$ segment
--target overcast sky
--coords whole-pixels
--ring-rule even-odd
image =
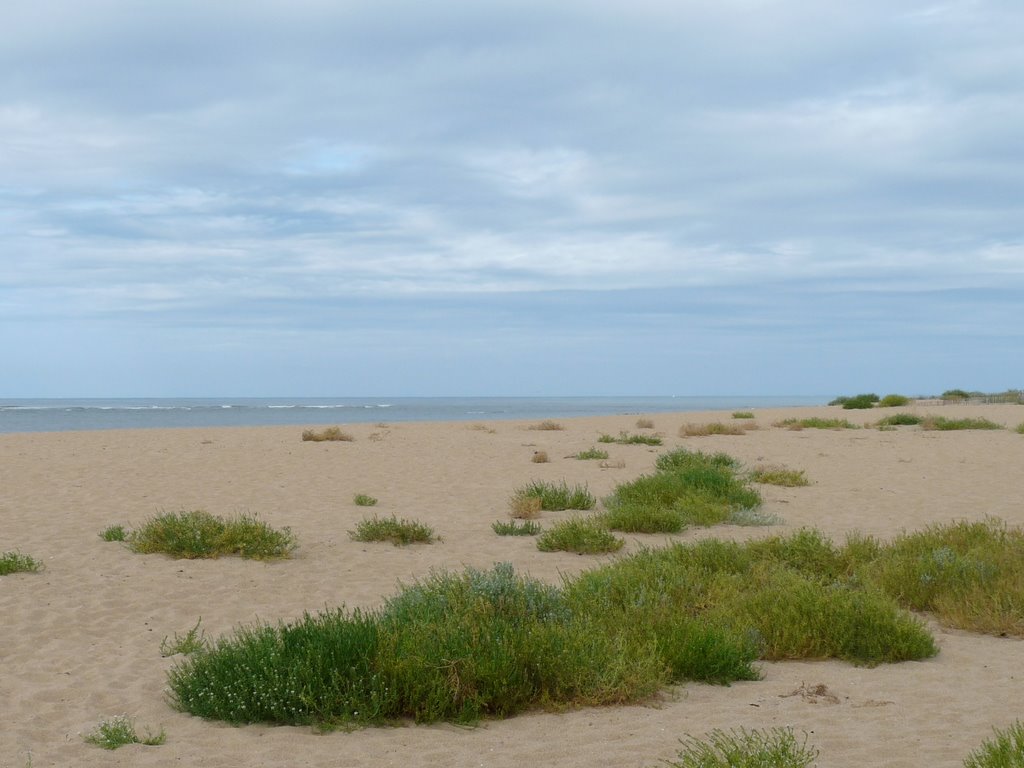
[[[927,393],[955,387],[990,390],[1024,386],[1024,4],[1016,0],[820,0],[515,0],[409,2],[325,0],[5,0],[0,50],[0,396],[764,394]]]

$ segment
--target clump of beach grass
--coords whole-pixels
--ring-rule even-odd
[[[810,483],[804,470],[795,470],[780,466],[762,465],[754,468],[750,473],[751,482],[788,487],[799,487],[808,486]]]
[[[573,457],[579,460],[601,460],[608,459],[609,455],[607,451],[593,447],[579,452]]]
[[[354,541],[365,542],[380,542],[389,541],[396,546],[403,546],[415,543],[430,544],[437,540],[435,533],[432,528],[420,522],[406,519],[400,519],[394,516],[387,518],[375,517],[358,522],[355,531],[350,531],[350,536]]]
[[[877,404],[878,407],[900,407],[908,405],[910,402],[910,398],[899,394],[888,394],[880,399]]]
[[[162,728],[156,735],[147,730],[146,736],[140,738],[131,719],[126,715],[121,715],[101,722],[96,729],[85,736],[85,742],[109,750],[114,750],[129,744],[141,744],[149,746],[156,746],[164,744],[167,736]]]
[[[350,433],[343,431],[339,426],[331,426],[321,430],[307,429],[302,432],[302,440],[316,442],[333,441],[350,442],[354,441],[354,437]]]
[[[635,423],[635,427],[638,429],[652,429],[656,426],[653,420],[649,418],[639,418]]]
[[[162,553],[181,559],[214,558],[224,555],[236,555],[251,559],[265,560],[289,557],[295,546],[295,541],[288,527],[276,530],[252,516],[244,515],[225,519],[201,510],[193,510],[174,513],[164,513],[147,521],[143,526],[129,533],[126,540],[130,549],[138,554]]]
[[[166,635],[161,642],[160,649],[161,656],[168,657],[181,654],[186,655],[208,649],[208,643],[204,632],[200,627],[202,620],[201,616],[195,625],[180,636],[176,631],[171,639]]]
[[[774,422],[773,426],[786,428],[797,431],[807,428],[836,430],[841,429],[857,429],[860,428],[845,419],[835,418],[831,418],[810,417],[808,418],[789,418]]]
[[[126,541],[128,533],[126,529],[123,525],[118,524],[109,526],[100,533],[100,538],[108,542],[122,542]]]
[[[678,760],[664,761],[672,768],[807,768],[818,758],[818,749],[808,745],[807,734],[799,741],[791,728],[774,727],[763,731],[757,730],[734,729],[729,731],[713,730],[702,739],[689,736],[682,740],[683,747],[678,753]]]
[[[42,563],[34,557],[15,551],[8,551],[0,554],[0,576],[5,575],[22,572],[29,573],[41,571]]]
[[[878,428],[887,427],[917,425],[922,423],[924,417],[909,413],[897,413],[879,420],[875,423]]]
[[[532,425],[527,429],[542,431],[561,431],[565,429],[563,425],[558,422],[551,420],[544,420],[536,424]]]
[[[1024,768],[1024,725],[1018,720],[1005,729],[994,729],[994,736],[983,742],[981,746],[967,757],[964,762],[964,768]]]
[[[542,481],[534,481],[515,490],[510,505],[514,512],[524,508],[528,511],[534,507],[523,500],[530,499],[537,499],[540,503],[539,509],[546,511],[575,510],[589,510],[595,506],[596,500],[585,485],[576,484],[571,486],[563,480],[557,483]],[[529,515],[513,514],[513,517],[529,517]]]
[[[1024,434],[1024,422],[1018,424],[1016,428],[1015,427],[1015,432],[1019,434]]]
[[[722,435],[744,435],[747,431],[747,425],[742,426],[738,425],[727,424],[720,422],[713,422],[704,424],[689,423],[680,428],[679,433],[679,437]]]
[[[761,497],[738,472],[739,462],[726,454],[709,454],[678,449],[657,457],[656,472],[619,485],[605,501],[606,521],[610,529],[640,533],[678,533],[688,525],[711,526],[729,521],[734,512],[743,509],[754,509],[761,505]]]
[[[736,411],[731,414],[733,419],[754,419],[755,417],[754,413],[749,411]]]
[[[378,499],[372,496],[362,493],[358,493],[353,497],[353,501],[356,506],[369,507],[374,506],[378,503]]]
[[[626,445],[635,444],[639,444],[653,446],[658,446],[662,445],[662,438],[657,435],[629,434],[625,431],[621,431],[617,437],[607,434],[603,434],[598,437],[597,442],[602,443],[613,443]]]
[[[541,533],[541,526],[537,523],[530,520],[524,520],[518,523],[515,519],[510,521],[497,521],[492,524],[492,528],[497,535],[502,536],[533,536]]]
[[[538,537],[537,544],[538,549],[546,552],[561,551],[574,552],[580,554],[594,554],[615,552],[622,548],[624,542],[609,531],[604,521],[597,517],[575,517],[557,523],[546,530]]]
[[[934,431],[977,430],[995,430],[1004,429],[1002,425],[985,418],[963,418],[957,419],[938,416],[927,416],[920,422],[922,430]]]
[[[547,463],[550,461],[547,451],[539,450],[534,452],[531,458],[531,463]]]
[[[884,547],[860,540],[841,549],[814,532],[803,532],[744,544],[714,540],[643,551],[564,580],[560,588],[518,575],[507,562],[484,571],[468,568],[460,574],[436,573],[401,590],[376,611],[332,610],[288,624],[244,626],[203,652],[185,657],[168,673],[171,702],[197,716],[236,723],[259,722],[337,726],[392,723],[397,720],[474,722],[484,717],[506,717],[534,707],[564,708],[644,701],[668,684],[689,680],[721,684],[759,678],[756,659],[839,659],[866,665],[927,658],[937,653],[934,641],[922,621],[900,609],[892,598],[863,580],[856,565],[877,556]],[[586,522],[601,532],[600,520]]]

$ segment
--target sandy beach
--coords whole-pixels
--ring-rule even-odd
[[[687,683],[644,705],[533,713],[468,728],[442,724],[321,733],[309,728],[225,725],[177,712],[165,699],[166,673],[176,659],[160,657],[161,640],[198,622],[212,638],[254,621],[277,622],[334,606],[372,607],[410,581],[436,570],[511,561],[518,571],[552,582],[612,558],[540,552],[530,537],[496,537],[490,525],[506,518],[513,489],[534,479],[585,483],[598,498],[652,468],[658,454],[677,447],[728,452],[749,466],[765,463],[805,470],[812,484],[803,488],[761,487],[765,509],[785,522],[766,528],[725,526],[689,530],[676,537],[629,535],[621,556],[644,546],[709,537],[743,540],[814,527],[839,542],[852,530],[886,539],[936,523],[993,517],[1024,526],[1024,437],[1013,430],[1024,418],[1020,405],[919,405],[854,412],[827,407],[754,411],[759,428],[739,436],[678,437],[683,424],[731,420],[729,412],[649,415],[664,446],[607,445],[612,466],[569,458],[605,433],[636,432],[638,414],[560,420],[562,431],[530,430],[531,422],[365,424],[346,426],[354,442],[302,443],[300,427],[104,431],[0,435],[0,550],[19,550],[44,562],[41,573],[0,576],[0,766],[11,766],[411,766],[653,766],[676,755],[679,738],[716,728],[792,726],[820,750],[820,766],[956,766],[993,731],[1024,715],[1024,642],[948,629],[930,622],[941,652],[933,659],[867,669],[832,661],[763,663],[763,680],[722,687]],[[275,527],[290,526],[299,544],[292,559],[267,563],[231,558],[192,561],[136,554],[97,535],[110,524],[138,525],[159,512],[201,508],[219,516],[251,512]],[[990,418],[1008,430],[929,432],[917,428],[793,431],[771,425],[786,416],[845,417],[858,424],[901,411]],[[434,527],[442,542],[408,547],[359,543],[348,537],[357,522],[374,513],[415,519]],[[121,714],[167,734],[166,745],[104,751],[82,740],[100,721]],[[373,511],[353,504],[357,492],[380,499]],[[537,450],[547,451],[549,464],[530,461]],[[547,512],[541,524],[571,515]]]

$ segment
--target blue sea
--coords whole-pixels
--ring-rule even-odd
[[[412,397],[386,398],[218,398],[54,399],[0,399],[0,433],[186,427],[292,425],[312,425],[415,421],[485,421],[643,413],[720,410],[822,405],[829,399],[823,396],[732,396],[622,397]]]

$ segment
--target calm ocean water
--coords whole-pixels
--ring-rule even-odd
[[[763,397],[622,397],[493,397],[471,398],[447,397],[411,398],[266,398],[14,399],[0,400],[0,433],[85,430],[220,426],[309,425],[376,422],[523,419],[662,412],[761,408],[824,404],[828,398],[803,396]]]

